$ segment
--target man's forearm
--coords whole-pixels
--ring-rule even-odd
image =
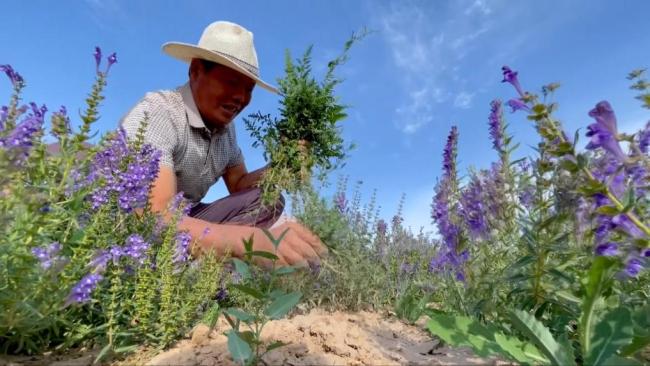
[[[261,179],[267,170],[268,169],[268,165],[265,166],[247,174],[241,177],[237,183],[236,190],[239,191],[254,187]]]
[[[203,220],[187,216],[183,216],[177,226],[178,230],[182,231],[186,230],[196,242],[195,246],[191,249],[194,255],[198,255],[214,250],[218,256],[222,256],[228,253],[234,256],[241,256],[243,253],[243,247],[241,239],[232,238],[229,231],[231,225],[217,224]]]

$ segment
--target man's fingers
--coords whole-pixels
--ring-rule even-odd
[[[319,256],[327,255],[327,249],[318,237],[305,227],[299,224],[295,223],[287,223],[288,227],[299,237],[310,246],[312,250]]]

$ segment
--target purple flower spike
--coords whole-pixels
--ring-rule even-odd
[[[646,249],[642,251],[642,255],[647,258],[650,257],[650,249]]]
[[[511,109],[511,113],[513,113],[519,110],[528,111],[526,112],[530,111],[530,107],[524,102],[520,99],[510,99],[507,103],[507,104]]]
[[[101,63],[101,61],[102,53],[100,47],[96,46],[98,47],[95,47],[94,57],[96,62],[96,72],[99,73],[99,67]]]
[[[648,148],[650,145],[650,122],[649,120],[646,124],[645,128],[639,131],[638,134],[638,141],[639,147],[642,152],[647,154],[648,152]]]
[[[49,245],[45,247],[39,247],[33,248],[31,252],[34,256],[40,263],[41,268],[47,270],[53,267],[64,260],[64,258],[56,255],[61,251],[62,247],[61,244],[57,242],[54,242]]]
[[[490,114],[488,118],[489,126],[489,131],[493,144],[493,148],[499,152],[502,152],[504,147],[503,137],[503,133],[504,129],[502,117],[502,104],[500,100],[495,100],[490,103],[491,109]]]
[[[459,136],[457,127],[452,125],[450,132],[448,136],[446,145],[443,152],[443,166],[444,174],[445,178],[447,178],[455,180],[456,176],[456,162],[457,150],[458,136]]]
[[[17,73],[10,65],[6,64],[7,65],[0,65],[0,71],[4,72],[10,80],[14,87],[21,86],[23,86],[22,85],[24,81],[20,74]]]
[[[339,192],[336,196],[334,200],[335,206],[337,209],[339,213],[343,214],[346,212],[347,208],[348,201],[346,199],[345,193],[343,192]]]
[[[641,260],[637,258],[631,258],[626,264],[625,268],[625,272],[628,276],[632,277],[636,277],[643,269],[643,264]]]
[[[189,258],[189,249],[192,238],[190,234],[186,232],[182,232],[177,234],[176,239],[176,244],[175,251],[173,255],[172,261],[174,264],[178,264],[186,262]]]
[[[80,281],[74,286],[65,304],[67,306],[74,303],[80,304],[88,302],[92,293],[96,288],[99,283],[104,277],[98,274],[92,273],[87,275]]]
[[[632,222],[626,214],[620,214],[613,217],[611,221],[615,228],[619,228],[626,233],[631,237],[637,239],[642,238],[646,235]]]
[[[618,247],[617,243],[609,242],[607,243],[601,244],[597,246],[595,251],[598,256],[615,256],[619,254]]]
[[[524,97],[526,95],[525,94],[519,82],[517,77],[518,73],[512,70],[507,66],[503,66],[502,68],[504,80],[503,78],[502,82],[507,82],[514,86],[520,97]]]
[[[133,234],[128,237],[125,245],[123,251],[123,255],[127,256],[142,265],[146,259],[147,253],[146,253],[150,246],[139,234]]]
[[[377,233],[381,236],[382,236],[386,235],[387,229],[387,224],[383,219],[379,219],[377,223]]]

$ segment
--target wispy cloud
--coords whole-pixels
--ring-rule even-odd
[[[124,3],[119,0],[85,0],[85,3],[90,12],[91,19],[101,28],[109,30],[116,25],[114,23],[121,23],[128,20],[127,12],[124,8]]]
[[[389,50],[404,90],[399,98],[399,104],[395,109],[395,126],[406,134],[412,134],[434,121],[438,121],[447,107],[470,108],[477,91],[483,88],[487,73],[494,74],[506,59],[513,60],[539,28],[529,25],[531,18],[541,16],[528,5],[497,0],[488,2],[484,0],[460,0],[448,2],[414,1],[394,1],[384,5],[371,5],[374,20]]]

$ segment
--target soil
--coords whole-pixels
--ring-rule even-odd
[[[474,365],[504,365],[509,364],[497,359],[484,359],[477,357],[468,349],[447,347],[443,345],[424,330],[424,322],[408,325],[393,317],[371,312],[348,313],[340,312],[328,312],[317,309],[308,313],[268,323],[263,332],[263,341],[268,343],[277,340],[290,344],[267,353],[263,359],[267,365]],[[136,352],[124,361],[113,362],[113,366],[140,365],[160,366],[164,365],[187,366],[236,365],[230,359],[227,349],[227,338],[223,333],[229,329],[225,320],[221,319],[212,333],[205,325],[197,326],[188,337],[167,350],[154,356],[151,351],[143,350]],[[92,354],[76,353],[65,356],[28,358],[0,359],[0,365],[24,365],[49,364],[56,366],[71,365],[83,366],[91,365],[94,358]]]

